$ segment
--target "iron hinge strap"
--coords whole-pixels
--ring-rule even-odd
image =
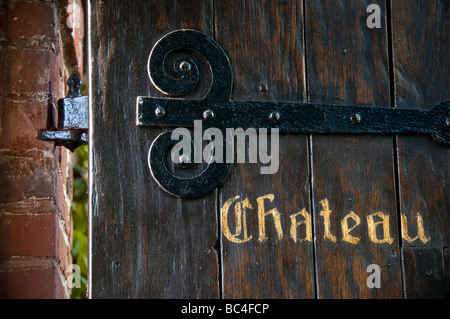
[[[193,127],[196,121],[201,120],[202,128],[215,127],[220,129],[233,128],[249,129],[278,128],[280,133],[338,133],[395,134],[399,133],[412,134],[426,134],[443,143],[450,144],[450,105],[448,101],[439,103],[428,110],[349,105],[318,104],[279,102],[237,101],[231,100],[232,78],[231,65],[227,55],[220,45],[207,35],[193,30],[177,30],[167,34],[157,41],[150,54],[148,62],[148,70],[151,82],[161,92],[171,97],[165,98],[148,97],[142,96],[137,98],[136,121],[137,126],[176,127]],[[212,191],[220,184],[230,170],[231,165],[227,163],[210,162],[201,173],[192,178],[176,175],[165,163],[165,153],[175,145],[170,130],[162,133],[153,141],[149,151],[148,160],[151,173],[154,179],[166,192],[179,197],[199,197]],[[191,100],[178,98],[196,90],[198,85],[200,70],[210,70],[211,87],[205,97],[199,100]],[[208,67],[196,65],[196,60],[199,56],[208,63]],[[182,165],[184,170],[195,169],[195,165]]]
[[[232,128],[241,128],[245,130],[249,128],[278,128],[280,133],[315,133],[337,134],[341,133],[354,134],[402,134],[429,134],[436,140],[443,143],[450,144],[450,105],[448,101],[439,103],[430,110],[414,109],[405,109],[351,105],[336,105],[280,102],[240,101],[228,101],[212,103],[204,100],[188,100],[164,98],[139,97],[137,103],[137,126],[144,126],[193,127],[195,120],[202,120],[203,127]]]

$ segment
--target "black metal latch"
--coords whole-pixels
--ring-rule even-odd
[[[164,35],[154,46],[149,56],[148,70],[151,81],[158,90],[172,98],[137,97],[137,126],[178,127],[194,127],[194,120],[203,120],[203,127],[230,128],[276,128],[281,133],[328,133],[427,134],[432,136],[436,141],[450,145],[450,101],[439,103],[429,110],[347,105],[335,105],[300,103],[243,101],[230,100],[232,85],[231,65],[225,52],[212,38],[200,32],[189,30],[177,30]],[[153,142],[148,157],[150,170],[155,181],[166,191],[178,197],[199,197],[214,190],[226,176],[230,169],[231,164],[211,162],[200,173],[191,178],[176,175],[174,171],[165,161],[165,153],[178,142],[171,139],[171,131],[162,132]],[[199,81],[199,70],[210,71],[211,85],[209,91],[204,98],[197,100],[179,98],[195,89]],[[197,66],[192,57],[200,56],[210,64],[208,68]],[[194,163],[187,163],[182,169],[196,168]]]
[[[73,151],[78,147],[82,145],[87,144],[88,136],[88,96],[80,96],[80,90],[81,82],[79,77],[76,73],[69,77],[67,83],[69,87],[69,91],[66,97],[58,100],[58,121],[57,130],[40,130],[38,137],[39,139],[47,141],[53,141],[57,145],[63,146]]]

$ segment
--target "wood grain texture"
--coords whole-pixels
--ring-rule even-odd
[[[446,298],[445,285],[445,275],[444,266],[443,249],[430,247],[402,247],[402,260],[404,272],[404,288],[405,298],[410,299],[423,299],[427,298],[431,299]]]
[[[403,107],[427,109],[432,107],[435,103],[450,99],[450,66],[449,62],[450,48],[450,25],[449,21],[450,11],[449,1],[415,1],[403,0],[392,2],[393,43],[395,75],[395,102],[397,107]],[[432,143],[429,138],[398,136],[398,162],[400,193],[400,208],[408,222],[409,237],[416,240],[403,240],[403,245],[407,246],[448,247],[450,243],[450,176],[450,149],[446,146]],[[417,213],[422,215],[425,236],[431,238],[427,243],[417,238]]]
[[[220,190],[218,206],[222,207],[226,201],[240,195],[239,202],[248,199],[253,209],[247,209],[248,234],[252,239],[243,243],[235,243],[222,236],[222,260],[223,298],[313,298],[315,294],[314,289],[313,259],[312,242],[294,242],[290,236],[291,215],[305,209],[310,215],[310,183],[307,136],[280,136],[280,170],[274,175],[261,175],[259,164],[236,164]],[[216,38],[228,53],[233,69],[233,88],[232,99],[237,100],[249,100],[304,101],[305,92],[303,34],[303,10],[302,1],[253,1],[245,0],[236,5],[235,1],[215,1],[215,16]],[[256,199],[269,194],[273,195],[273,201],[268,197],[264,200],[264,212],[277,209],[281,227],[277,230],[274,215],[270,214],[262,221],[258,219],[258,203]],[[233,225],[235,204],[230,210],[228,221],[233,234],[237,226]],[[261,234],[259,228],[262,222],[265,228],[265,241],[259,241]],[[298,230],[304,232],[305,226]]]
[[[90,159],[92,182],[90,186],[92,213],[92,278],[91,297],[96,298],[213,298],[219,297],[218,268],[218,257],[215,250],[218,232],[214,194],[195,200],[183,200],[172,197],[161,190],[151,177],[147,162],[147,155],[151,142],[162,129],[146,129],[135,126],[135,105],[137,96],[157,95],[147,74],[147,61],[152,45],[163,35],[178,28],[190,28],[212,34],[212,3],[203,1],[93,1],[91,5],[91,25],[92,71],[90,81],[92,102],[90,134]]]
[[[163,96],[152,85],[147,73],[147,59],[153,45],[164,34],[180,28],[195,29],[213,36],[229,55],[233,71],[232,99],[355,104],[382,106],[429,108],[436,102],[449,99],[449,2],[444,0],[429,1],[411,0],[315,0],[273,1],[269,0],[219,1],[184,0],[174,1],[113,1],[92,1],[90,30],[91,52],[90,96],[92,101],[90,115],[91,279],[90,295],[95,298],[416,298],[445,296],[445,286],[450,230],[449,149],[435,144],[425,137],[350,135],[280,135],[279,172],[262,176],[259,163],[235,164],[222,187],[213,194],[194,200],[178,199],[164,192],[151,177],[147,162],[149,148],[154,138],[164,129],[136,127],[136,96]],[[366,27],[367,6],[373,3],[380,5],[382,17],[381,29]],[[381,272],[381,288],[367,288],[367,266],[379,264]],[[208,75],[198,89],[184,98],[200,98],[211,79]],[[418,212],[423,220],[423,239],[419,238]],[[225,219],[220,208],[231,202]]]
[[[449,299],[450,297],[450,248],[445,248],[444,251],[444,259],[445,279],[445,287],[447,299]]]
[[[393,138],[388,136],[341,136],[324,135],[312,137],[312,166],[313,196],[317,292],[318,298],[401,298],[400,256],[397,224],[394,169]],[[389,89],[388,44],[386,36],[385,1],[310,1],[306,0],[306,31],[308,95],[308,102],[325,102],[390,106]],[[370,229],[368,218],[378,211],[389,216],[389,233],[392,243],[375,243],[369,235]],[[366,25],[367,14],[366,9],[371,2],[380,5],[382,16],[382,29],[369,29]],[[381,289],[368,289],[366,281],[369,274],[365,271],[370,264],[378,264],[381,270]],[[343,220],[349,229],[357,225],[349,234],[359,239],[357,244],[344,241]],[[375,238],[388,238],[380,232],[384,227],[378,225]],[[351,212],[358,216],[344,219]],[[328,223],[325,217],[328,213],[330,217]],[[330,235],[326,236],[327,224]],[[323,207],[327,198],[328,207]]]

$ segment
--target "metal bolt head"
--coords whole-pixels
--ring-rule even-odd
[[[279,121],[280,117],[280,113],[276,112],[272,112],[271,114],[270,112],[269,119],[270,120],[275,122]]]
[[[188,72],[190,71],[192,67],[190,63],[186,61],[182,61],[184,62],[181,62],[179,66],[180,70],[184,72]]]
[[[206,120],[212,120],[215,116],[214,112],[212,110],[208,109],[203,112],[203,119]]]
[[[155,114],[157,118],[160,118],[165,116],[165,112],[164,108],[160,107],[162,106],[157,106],[155,110]]]
[[[350,118],[353,124],[357,124],[361,122],[361,116],[359,114],[355,113],[356,114],[352,114],[351,118]]]
[[[184,154],[182,154],[179,158],[180,163],[190,163],[190,157],[188,155]]]
[[[174,164],[179,168],[180,168],[184,169],[189,167],[191,163],[191,160],[189,155],[183,154],[179,156],[178,160],[179,161]]]
[[[262,93],[264,93],[268,91],[268,85],[265,83],[261,83],[259,87],[259,91]]]

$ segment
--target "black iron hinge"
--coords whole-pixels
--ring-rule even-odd
[[[39,139],[47,141],[53,141],[57,145],[63,146],[73,151],[79,146],[87,144],[88,138],[88,96],[80,96],[80,90],[81,82],[79,76],[76,74],[72,74],[67,81],[69,91],[66,97],[58,100],[57,123],[57,130],[40,130],[38,137]]]
[[[450,145],[450,101],[440,102],[429,110],[349,105],[335,105],[281,102],[237,101],[230,99],[232,86],[232,74],[230,62],[224,50],[209,36],[195,30],[177,30],[164,35],[154,46],[149,56],[148,70],[151,81],[159,91],[172,97],[164,98],[138,96],[136,111],[138,126],[167,127],[193,127],[196,120],[202,121],[203,128],[214,127],[223,130],[227,128],[257,128],[278,129],[279,133],[338,134],[426,134],[432,136],[436,141]],[[197,197],[213,191],[227,175],[231,165],[227,163],[212,162],[199,174],[192,178],[177,176],[165,163],[165,153],[177,143],[171,137],[170,130],[159,135],[153,142],[149,152],[149,167],[155,181],[166,191],[173,195],[181,197]],[[202,100],[183,99],[179,97],[194,90],[199,82],[199,70],[210,70],[212,81],[209,91]],[[210,64],[207,68],[198,66],[194,60],[199,55]],[[182,166],[186,170],[197,166],[189,161]]]

